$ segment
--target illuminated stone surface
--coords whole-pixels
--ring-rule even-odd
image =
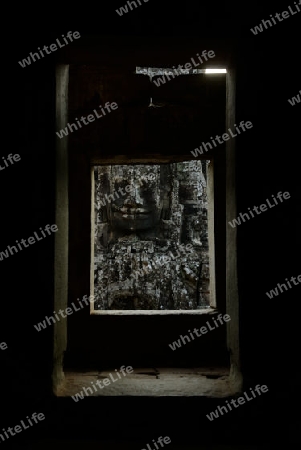
[[[192,161],[188,162],[156,165],[115,165],[95,167],[95,231],[94,280],[95,310],[182,310],[197,309],[209,306],[209,273],[206,174],[207,161]]]

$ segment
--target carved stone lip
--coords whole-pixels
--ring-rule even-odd
[[[150,211],[143,208],[129,208],[123,207],[121,208],[114,208],[116,212],[117,211],[119,212],[123,215],[132,216],[143,215],[147,215],[151,212]]]

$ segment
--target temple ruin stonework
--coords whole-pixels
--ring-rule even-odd
[[[169,164],[106,165],[94,167],[95,192],[94,263],[94,310],[193,310],[209,307],[209,270],[207,200],[207,167],[210,161],[189,161]]]

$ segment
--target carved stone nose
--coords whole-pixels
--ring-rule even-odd
[[[124,205],[125,205],[129,207],[140,207],[144,205],[143,198],[141,198],[140,193],[140,188],[137,186],[136,185],[131,194],[131,195],[124,200]]]

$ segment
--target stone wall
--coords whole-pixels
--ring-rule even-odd
[[[156,165],[118,165],[94,166],[95,184],[94,280],[95,310],[191,310],[209,307],[209,268],[206,178],[208,161],[192,161],[186,162]]]

